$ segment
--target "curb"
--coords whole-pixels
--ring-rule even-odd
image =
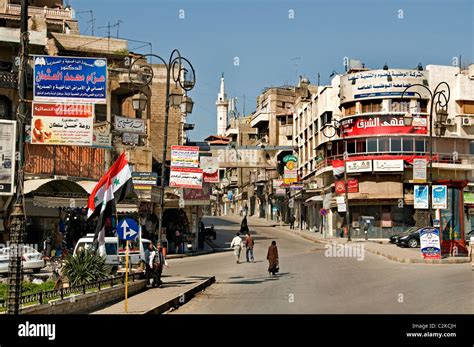
[[[215,276],[212,276],[198,284],[194,286],[185,292],[184,292],[162,304],[150,310],[144,312],[143,314],[161,314],[173,308],[177,308],[183,305],[188,302],[193,298],[195,294],[203,290],[211,285],[215,282]]]
[[[166,259],[177,259],[187,257],[197,256],[202,255],[210,254],[215,252],[215,250],[209,250],[211,251],[206,251],[196,252],[188,254],[174,254],[168,255],[167,254]]]

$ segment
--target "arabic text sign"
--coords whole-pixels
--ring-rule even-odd
[[[420,247],[423,257],[427,259],[441,259],[440,241],[439,230],[435,228],[424,228],[419,231],[420,237]]]
[[[404,122],[403,115],[396,116],[390,115],[375,115],[373,116],[363,116],[348,118],[341,121],[343,138],[344,137],[367,135],[405,134],[427,134],[427,120],[425,116],[413,116],[413,123],[409,126],[405,126]]]
[[[404,160],[402,159],[400,159],[395,160],[373,160],[373,170],[377,172],[400,172],[404,171]]]
[[[202,169],[198,168],[182,168],[172,167],[170,173],[170,178],[169,187],[178,187],[196,189],[202,189],[203,177],[203,173]]]
[[[92,146],[93,140],[93,126],[94,106],[89,104],[73,105],[75,104],[59,104],[33,103],[32,111],[31,136],[31,144],[59,145],[67,145]]]
[[[14,191],[15,156],[16,128],[16,122],[8,120],[0,120],[0,195],[13,195]]]
[[[429,202],[428,191],[429,189],[427,185],[415,185],[414,188],[414,208],[417,209],[428,209],[429,207]]]
[[[132,172],[132,180],[134,187],[134,189],[139,190],[151,190],[153,186],[156,186],[157,182],[158,174],[154,172]]]
[[[204,183],[202,186],[202,189],[190,189],[184,188],[183,192],[184,206],[205,206],[210,204],[210,200],[211,190],[209,184]]]
[[[280,186],[284,184],[284,180],[280,179],[274,179],[273,182],[273,188],[275,189],[280,188]]]
[[[171,146],[171,167],[186,167],[199,168],[199,147],[195,146]]]
[[[433,209],[447,209],[447,186],[445,185],[433,185],[432,188],[432,205]]]
[[[34,101],[49,101],[53,102],[64,101],[75,101],[106,104],[106,96],[107,59],[103,58],[57,57],[59,56],[34,56]]]
[[[360,161],[347,161],[346,163],[347,173],[371,172],[372,172],[372,160],[362,160]]]
[[[285,168],[284,171],[284,184],[290,184],[296,182],[298,182],[298,170],[294,169],[289,169]]]
[[[425,159],[419,159],[415,158],[414,160],[413,158],[413,180],[417,182],[423,183],[426,182],[427,178],[427,160]]]
[[[200,158],[200,168],[203,169],[203,174],[204,182],[215,183],[219,183],[219,162],[218,158],[214,157],[206,156],[204,156]]]
[[[115,120],[115,130],[122,132],[130,132],[135,133],[144,134],[146,133],[145,122],[144,120],[136,118],[131,118],[116,116],[114,116]]]
[[[347,184],[348,182],[348,192],[351,193],[358,193],[359,189],[358,183],[358,179],[353,178],[355,179],[348,179]],[[344,180],[340,180],[335,182],[335,193],[338,194],[344,194],[345,192],[345,182]]]

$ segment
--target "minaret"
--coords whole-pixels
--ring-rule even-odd
[[[222,72],[220,87],[220,92],[218,93],[218,97],[216,102],[217,110],[217,135],[225,135],[227,126],[227,120],[229,101],[227,100],[227,96],[225,92],[224,81],[224,75]]]

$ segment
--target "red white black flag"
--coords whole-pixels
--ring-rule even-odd
[[[99,216],[95,231],[94,241],[99,239],[99,246],[105,245],[105,230],[104,228],[106,219],[111,217],[113,213],[113,209],[114,205],[123,200],[131,191],[133,187],[131,175],[131,171],[126,158],[125,153],[122,153],[118,159],[100,180],[91,193],[88,200],[88,220]]]

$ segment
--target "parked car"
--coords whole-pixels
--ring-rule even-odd
[[[39,273],[46,265],[43,256],[40,252],[33,248],[28,246],[23,246],[22,254],[23,260],[22,264],[24,270],[31,270],[35,273]],[[0,273],[8,273],[8,269],[9,265],[11,249],[9,246],[4,248],[0,249]]]
[[[397,244],[399,239],[402,237],[412,233],[420,228],[416,227],[410,227],[410,228],[399,234],[394,235],[390,236],[389,241],[389,242],[393,244]]]
[[[401,237],[397,242],[397,246],[415,248],[420,247],[420,238],[419,231],[422,229],[435,229],[431,227],[418,227],[416,230],[409,234]]]

